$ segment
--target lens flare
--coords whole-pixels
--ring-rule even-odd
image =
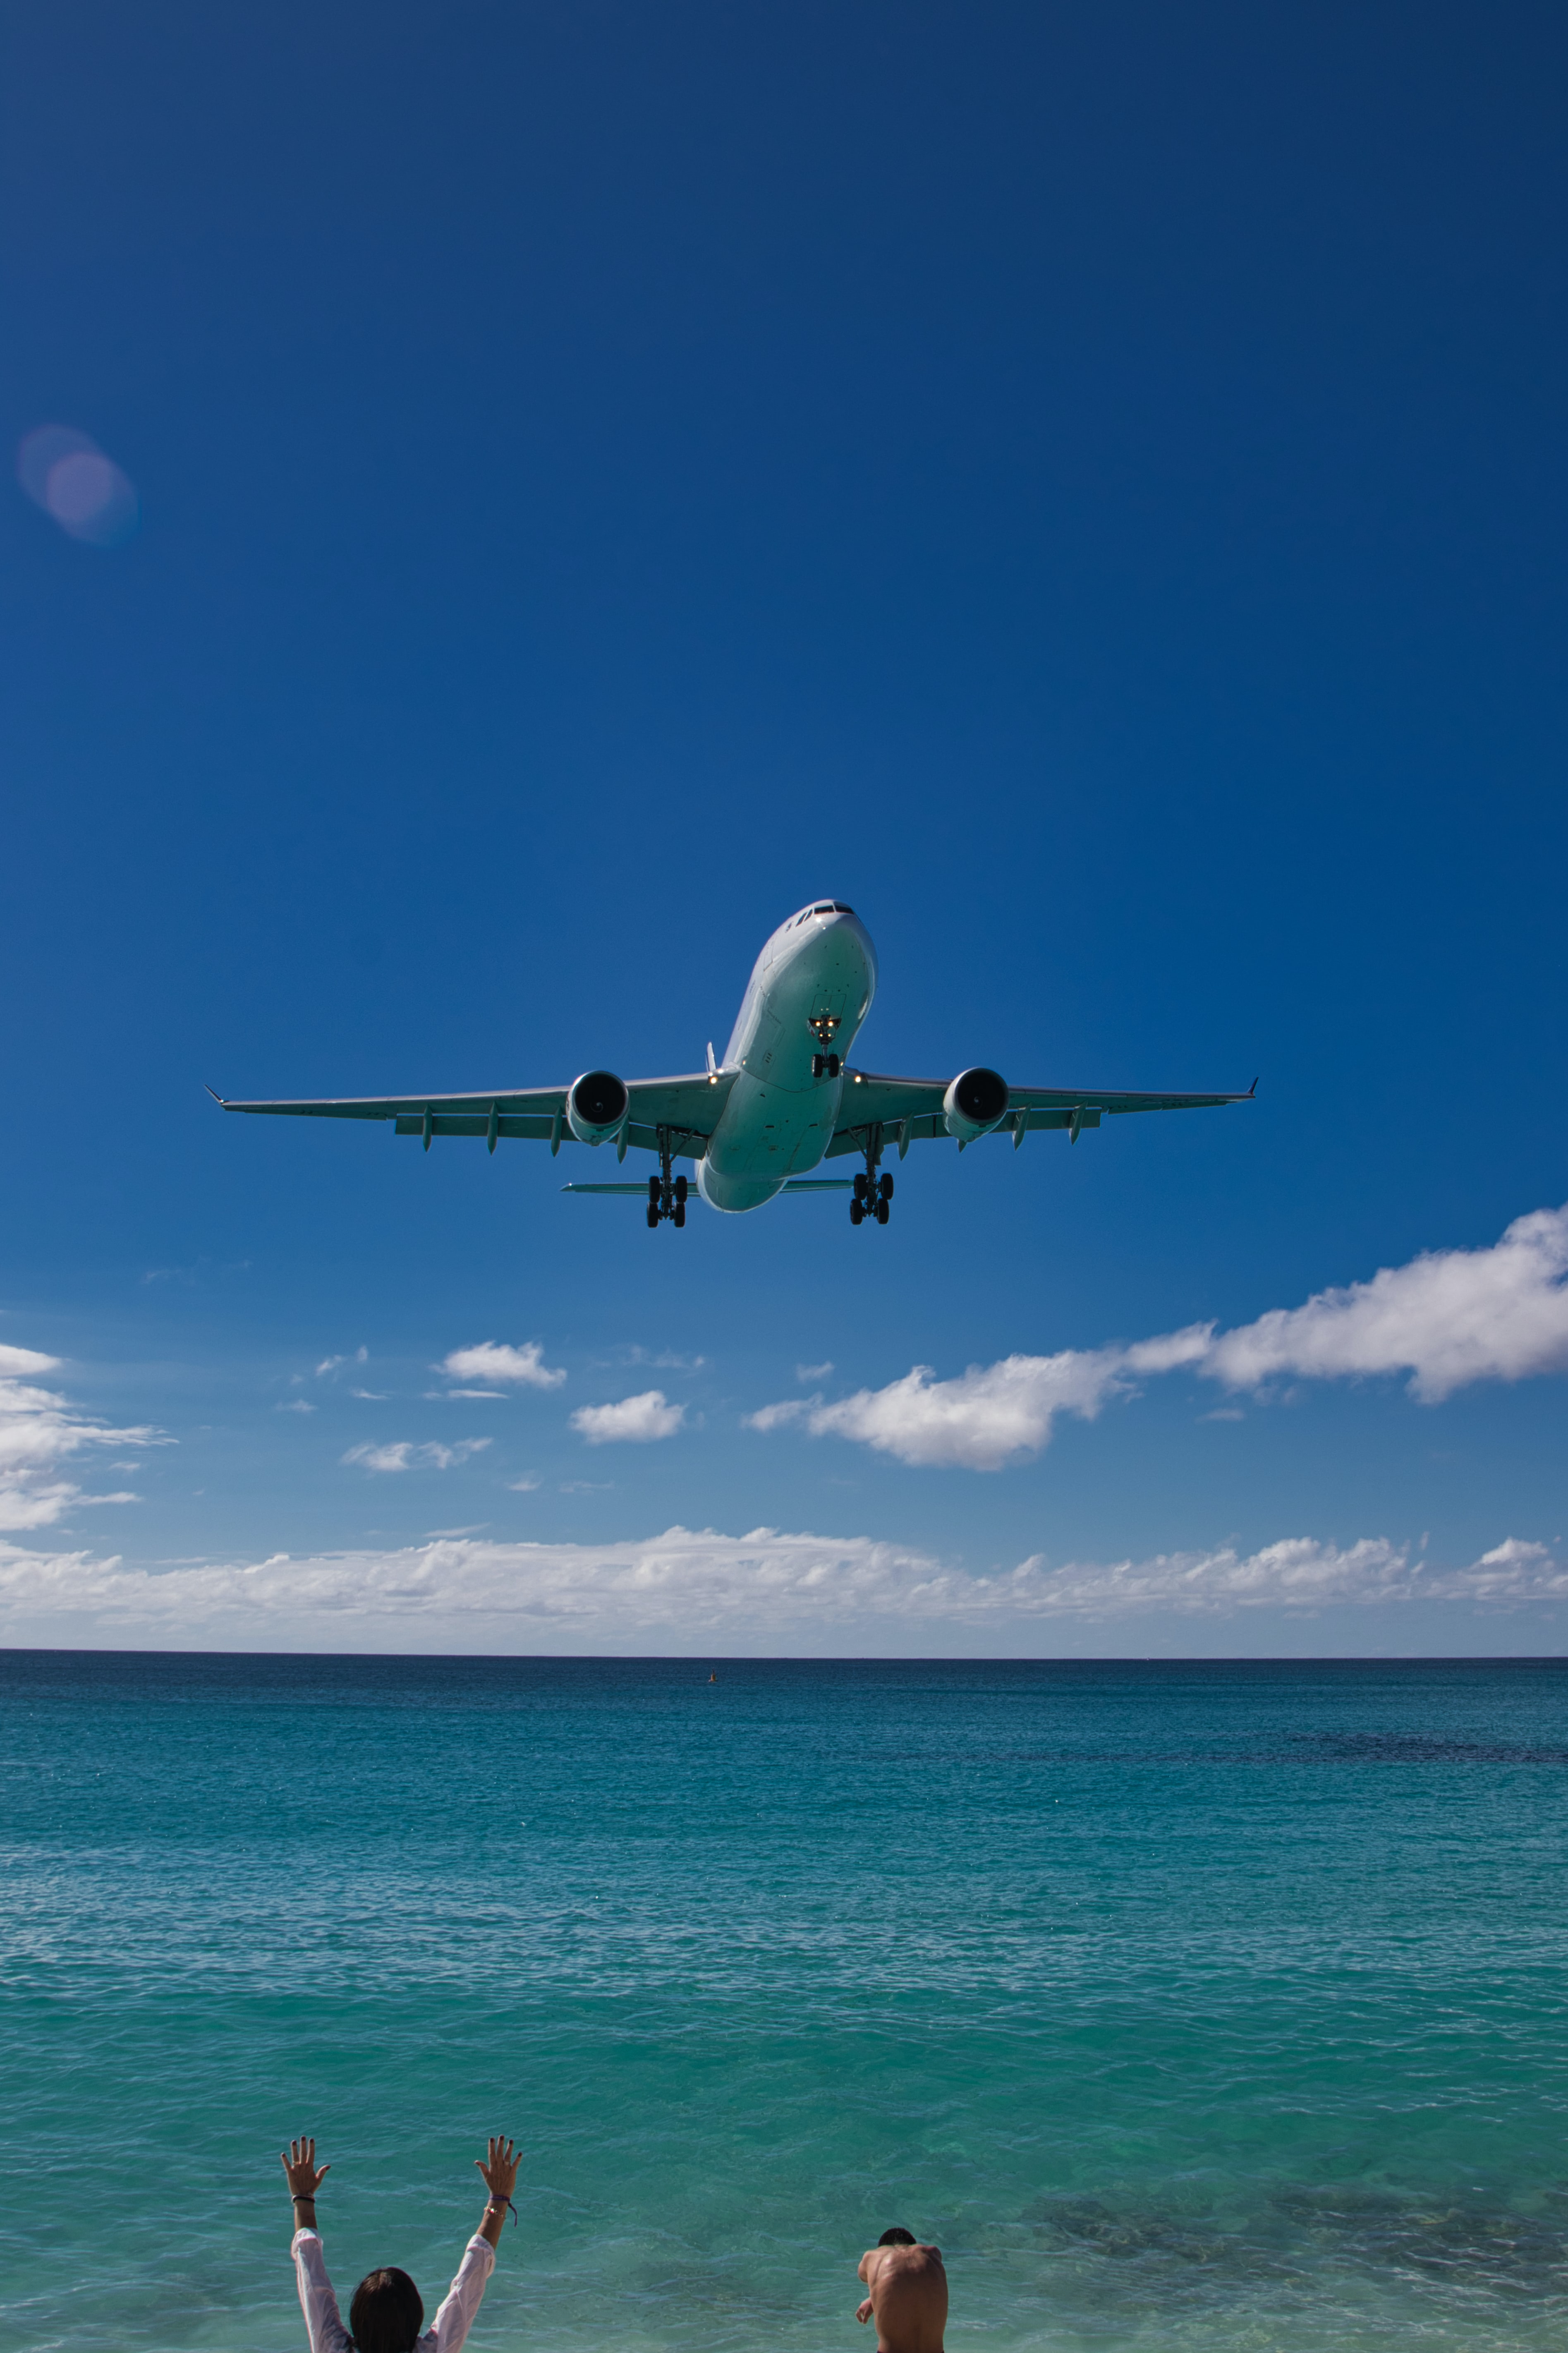
[[[87,543],[106,547],[120,544],[134,532],[139,515],[138,497],[131,481],[88,435],[67,426],[49,424],[35,429],[23,438],[17,450],[16,473],[20,486],[69,536]]]

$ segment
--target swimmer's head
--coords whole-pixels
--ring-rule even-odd
[[[422,2301],[412,2277],[399,2268],[388,2267],[371,2272],[358,2285],[350,2306],[350,2327],[356,2353],[411,2353],[422,2330],[424,2315]]]
[[[879,2246],[912,2246],[918,2243],[913,2234],[902,2227],[895,2226],[885,2231],[877,2242]]]

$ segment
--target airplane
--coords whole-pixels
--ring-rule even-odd
[[[888,1224],[895,1179],[879,1163],[892,1143],[901,1161],[912,1142],[948,1137],[963,1149],[990,1134],[1008,1133],[1016,1150],[1029,1129],[1065,1130],[1071,1144],[1108,1114],[1216,1106],[1253,1099],[1258,1081],[1247,1093],[1153,1093],[1079,1088],[1013,1087],[994,1069],[968,1067],[951,1080],[897,1078],[852,1068],[845,1058],[869,1010],[879,976],[875,949],[861,919],[844,902],[821,899],[795,913],[767,939],[752,974],[722,1063],[709,1044],[703,1073],[626,1082],[606,1069],[589,1070],[563,1087],[391,1098],[247,1102],[213,1098],[227,1112],[384,1121],[429,1147],[436,1136],[484,1137],[491,1155],[501,1139],[547,1140],[553,1156],[566,1141],[615,1148],[618,1164],[632,1147],[658,1154],[660,1171],[641,1182],[568,1183],[563,1191],[642,1198],[648,1227],[684,1226],[691,1188],[677,1160],[694,1161],[697,1197],[721,1213],[749,1213],[785,1193],[847,1191],[852,1223]],[[852,1179],[811,1176],[823,1161],[853,1155],[865,1160]]]

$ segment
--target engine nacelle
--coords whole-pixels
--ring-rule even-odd
[[[572,1133],[579,1141],[594,1145],[614,1139],[626,1123],[629,1107],[629,1095],[626,1085],[616,1074],[604,1071],[591,1071],[575,1079],[566,1097],[566,1120]]]
[[[943,1117],[948,1132],[963,1144],[972,1143],[998,1126],[1008,1110],[1008,1089],[1005,1081],[996,1071],[979,1066],[962,1071],[950,1084],[943,1098]]]

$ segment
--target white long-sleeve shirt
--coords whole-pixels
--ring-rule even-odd
[[[298,2230],[291,2244],[300,2297],[312,2353],[353,2353],[353,2340],[343,2323],[325,2267],[321,2239],[315,2230]],[[484,2239],[475,2234],[467,2244],[459,2268],[432,2325],[416,2341],[416,2353],[459,2353],[478,2312],[495,2261],[494,2252]]]

